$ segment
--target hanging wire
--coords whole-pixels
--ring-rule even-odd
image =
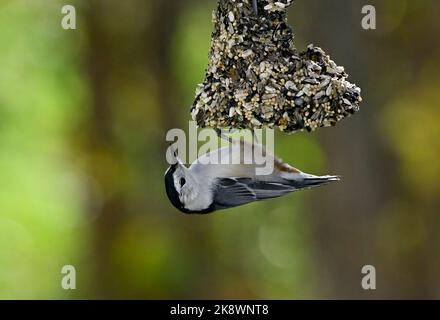
[[[253,8],[256,15],[258,16],[258,9],[257,0],[252,0],[253,4]]]

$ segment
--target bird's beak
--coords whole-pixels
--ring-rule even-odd
[[[167,161],[172,165],[183,165],[183,163],[179,157],[178,158],[177,150],[171,144],[167,150]]]

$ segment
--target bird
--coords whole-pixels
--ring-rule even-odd
[[[268,153],[263,145],[253,142],[252,143],[230,138],[228,140],[234,147],[239,147],[240,152],[233,152],[231,146],[223,147],[204,154],[197,159],[187,168],[179,158],[176,151],[171,148],[167,149],[171,152],[172,163],[165,173],[165,189],[169,200],[174,207],[185,214],[208,214],[216,211],[235,207],[258,201],[281,197],[295,191],[319,186],[340,180],[340,176],[332,175],[318,176],[302,172],[273,155]],[[257,165],[254,160],[247,164],[242,160],[246,157],[239,155],[257,148],[254,152],[263,152],[268,160],[273,160],[273,172],[268,175],[257,175]],[[227,164],[211,161],[213,159],[234,159]]]

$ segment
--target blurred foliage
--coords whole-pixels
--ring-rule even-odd
[[[430,163],[435,164],[440,157],[440,126],[437,125],[437,121],[440,117],[440,96],[437,91],[440,85],[439,80],[430,78],[426,79],[421,79],[418,84],[393,102],[387,109],[387,113],[384,119],[393,119],[383,124],[384,129],[389,136],[391,146],[395,151],[400,160],[400,166],[401,176],[406,188],[416,196],[422,198],[432,198],[437,196],[440,189],[440,166],[434,165],[426,165]],[[426,106],[421,109],[420,106]],[[398,136],[395,132],[399,132]]]
[[[85,177],[72,161],[73,155],[68,140],[74,132],[74,126],[82,117],[85,88],[75,64],[75,45],[59,28],[55,28],[49,21],[58,19],[58,6],[52,8],[43,2],[7,1],[0,4],[0,41],[3,45],[0,55],[1,66],[0,81],[0,113],[1,117],[0,132],[0,178],[1,182],[0,199],[0,298],[28,298],[33,297],[46,298],[65,295],[59,289],[60,265],[77,262],[77,251],[83,247],[83,237],[77,237],[78,227],[84,220],[84,192],[82,182]]]
[[[207,216],[185,216],[173,209],[166,198],[163,186],[165,131],[176,126],[186,130],[195,87],[203,78],[210,44],[211,13],[216,1],[107,0],[71,1],[77,8],[77,30],[63,30],[60,25],[62,0],[8,0],[0,3],[0,292],[0,298],[281,298],[440,298],[440,240],[437,230],[440,187],[439,104],[439,27],[437,22],[440,5],[436,0],[409,1],[405,0],[370,1],[378,11],[378,30],[366,31],[360,28],[362,1],[298,0],[288,16],[296,33],[296,44],[301,49],[310,42],[320,45],[340,64],[345,65],[353,80],[363,88],[365,101],[359,114],[335,127],[314,133],[276,134],[276,152],[286,161],[307,172],[342,174],[343,183],[266,202],[256,203]],[[377,292],[363,292],[360,286],[361,269],[364,264],[376,265],[379,280]],[[64,291],[60,286],[62,265],[73,264],[77,271],[77,291]]]

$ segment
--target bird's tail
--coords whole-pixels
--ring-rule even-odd
[[[311,188],[314,187],[323,185],[332,182],[341,180],[339,176],[332,175],[318,176],[311,175],[309,174],[301,173],[302,177],[298,179],[290,180],[290,184],[296,188],[297,189]]]

